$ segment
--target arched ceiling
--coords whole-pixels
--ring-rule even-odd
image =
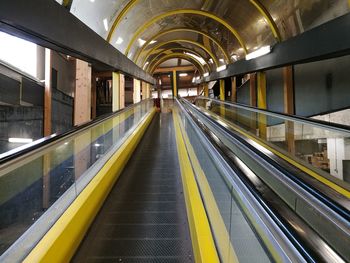
[[[245,54],[266,45],[272,46],[276,43],[292,37],[323,23],[349,12],[349,5],[348,0],[256,0],[178,0],[174,1],[168,0],[73,0],[71,11],[77,17],[141,67],[149,68],[147,64],[156,63],[152,60],[157,60],[172,53],[179,54],[184,54],[190,50],[206,62],[205,70],[213,71],[218,66],[231,63],[243,58]]]

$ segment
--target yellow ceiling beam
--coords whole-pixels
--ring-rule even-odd
[[[218,61],[212,52],[206,48],[206,47],[199,43],[191,40],[177,39],[179,40],[170,40],[165,42],[159,43],[160,44],[154,46],[153,48],[148,51],[145,57],[142,61],[141,65],[144,65],[147,61],[150,55],[153,54],[154,51],[167,44],[172,43],[182,43],[180,42],[191,44],[200,48],[204,50],[213,60],[217,68],[219,66],[219,62]]]
[[[152,63],[158,59],[160,55],[164,54],[168,54],[165,52],[170,51],[172,51],[174,53],[180,53],[178,52],[174,52],[174,50],[179,49],[182,51],[186,51],[195,55],[202,58],[205,62],[205,59],[198,53],[190,49],[179,47],[181,48],[177,48],[176,47],[172,48],[166,49],[162,51],[153,58],[149,62],[145,68],[145,71],[146,69],[151,67]],[[209,72],[210,71],[211,71],[209,66],[210,65],[206,64],[202,67],[206,66]],[[142,65],[142,68],[144,68],[144,65]]]
[[[225,27],[235,36],[239,43],[242,48],[244,49],[245,53],[247,53],[247,49],[245,44],[243,40],[237,31],[231,26],[229,22],[228,22],[222,18],[219,17],[213,13],[207,11],[192,9],[179,9],[175,10],[172,10],[156,16],[152,18],[141,26],[133,35],[130,42],[129,43],[125,52],[125,54],[127,57],[132,46],[138,37],[146,30],[152,25],[156,22],[164,18],[175,15],[180,14],[189,14],[202,16],[213,19],[214,20],[221,24]]]
[[[281,41],[281,36],[278,28],[276,24],[271,15],[262,3],[258,0],[250,0],[251,4],[253,4],[256,8],[264,17],[269,25],[271,29],[273,34],[277,41]]]
[[[158,33],[153,36],[148,40],[145,43],[142,47],[137,53],[134,60],[136,64],[140,56],[147,46],[153,41],[164,35],[171,33],[178,32],[191,32],[195,33],[200,34],[206,37],[215,43],[219,48],[223,54],[227,63],[231,62],[228,54],[219,42],[218,40],[211,36],[207,33],[199,30],[188,28],[174,28],[164,31],[162,31]]]
[[[122,19],[125,15],[127,13],[136,5],[139,0],[132,0],[127,3],[127,4],[118,15],[114,21],[110,30],[109,31],[107,38],[107,41],[110,42],[113,35],[116,29],[119,25]]]
[[[194,58],[188,55],[181,53],[173,53],[163,57],[155,63],[153,67],[148,71],[151,74],[153,74],[154,70],[162,63],[172,58],[180,58],[186,60],[190,62],[199,70],[201,74],[204,74],[205,70],[204,69],[200,62]]]

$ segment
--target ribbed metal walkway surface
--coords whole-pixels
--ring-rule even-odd
[[[75,256],[72,262],[194,262],[182,187],[181,177],[177,154],[175,137],[171,113],[162,113],[155,116],[136,150],[110,194]]]

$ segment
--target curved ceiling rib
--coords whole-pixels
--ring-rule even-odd
[[[229,30],[236,38],[243,49],[244,49],[245,53],[247,53],[247,49],[245,44],[243,40],[236,30],[225,20],[212,13],[206,11],[191,9],[179,9],[175,10],[169,11],[159,15],[152,18],[139,28],[134,34],[129,43],[125,52],[126,57],[127,56],[133,44],[140,35],[141,34],[154,23],[162,19],[173,15],[182,14],[190,14],[202,16],[213,19],[214,20],[221,24]]]
[[[255,6],[258,11],[264,16],[268,23],[276,39],[279,41],[281,40],[280,33],[276,24],[273,19],[271,15],[262,3],[258,0],[250,0],[250,3],[254,6]],[[119,25],[122,19],[129,11],[131,9],[136,5],[139,0],[130,0],[127,4],[118,15],[114,21],[112,26],[108,34],[107,41],[110,42],[113,35],[116,29]]]
[[[281,41],[281,38],[279,30],[273,18],[262,3],[258,0],[250,0],[250,1],[256,8],[265,18],[271,29],[277,41]]]
[[[225,57],[226,61],[229,62],[230,62],[229,56],[222,46],[221,45],[218,40],[211,36],[207,33],[199,30],[187,28],[175,28],[163,31],[162,31],[156,34],[146,41],[144,45],[142,47],[137,53],[134,60],[136,64],[140,56],[144,50],[150,43],[150,42],[155,40],[160,37],[167,34],[175,32],[192,32],[200,34],[206,37],[215,43],[219,48]]]
[[[139,0],[132,0],[127,3],[127,4],[118,15],[114,21],[111,28],[110,29],[108,34],[107,41],[110,42],[114,32],[119,25],[122,19],[129,10],[132,9]]]
[[[164,54],[169,55],[165,52],[172,51],[174,53],[176,53],[175,50],[187,51],[187,52],[195,55],[203,59],[204,61],[204,58],[198,53],[190,49],[185,48],[181,47],[173,47],[175,48],[171,48],[164,50],[158,54],[153,58],[151,59],[147,65],[147,67],[144,66],[147,64],[142,65],[142,69],[143,67],[146,71],[146,69],[151,67],[151,66],[154,62],[154,61],[158,59],[160,55]],[[211,71],[209,65],[207,64],[203,65],[202,63],[201,65],[205,66],[207,67],[208,71]],[[177,53],[179,53],[178,51]]]
[[[203,67],[198,60],[188,55],[181,53],[174,53],[167,55],[162,58],[156,62],[153,66],[148,72],[151,74],[153,74],[154,70],[162,63],[172,58],[179,58],[184,59],[190,62],[199,70],[201,74],[204,74],[205,71]]]
[[[202,49],[212,58],[214,62],[217,67],[219,66],[219,63],[214,54],[203,45],[194,41],[181,39],[177,39],[179,40],[171,40],[164,42],[158,44],[148,51],[145,57],[142,61],[141,65],[145,64],[150,55],[152,55],[154,51],[167,44],[171,43],[175,43],[182,42],[191,44],[196,46]]]

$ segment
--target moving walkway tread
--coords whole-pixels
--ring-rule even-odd
[[[140,143],[105,202],[74,257],[73,262],[193,262],[192,246],[191,242],[181,179],[180,169],[177,156],[176,144],[171,113],[162,114],[156,114]]]

